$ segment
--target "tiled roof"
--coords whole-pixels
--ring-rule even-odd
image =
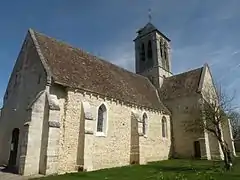
[[[166,100],[175,98],[180,97],[186,96],[192,94],[197,93],[201,76],[203,69],[203,67],[202,67],[190,71],[175,75],[164,79],[163,84],[160,90],[160,94],[161,100]]]
[[[129,102],[150,108],[160,110],[167,110],[159,99],[155,88],[148,79],[140,75],[130,72],[111,63],[85,52],[81,49],[75,48],[65,43],[37,32],[32,31],[39,45],[40,50],[50,70],[54,82],[69,87],[83,89],[109,97]]]

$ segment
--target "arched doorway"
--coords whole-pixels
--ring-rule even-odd
[[[16,164],[17,154],[18,148],[19,134],[19,130],[20,129],[16,128],[12,131],[12,137],[10,151],[10,155],[8,163],[8,167],[14,167]]]

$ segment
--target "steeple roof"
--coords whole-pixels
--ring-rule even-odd
[[[135,40],[139,38],[155,31],[157,32],[162,36],[168,41],[169,41],[171,40],[162,33],[150,22],[148,22],[144,27],[137,31],[138,35],[136,39]]]

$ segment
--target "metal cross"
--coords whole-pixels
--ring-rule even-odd
[[[151,22],[152,18],[151,12],[151,8],[149,8],[148,13],[149,22]]]

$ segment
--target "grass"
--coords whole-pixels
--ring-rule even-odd
[[[107,169],[91,172],[72,173],[56,176],[51,176],[38,179],[41,180],[136,180],[197,180],[226,180],[224,179],[233,180],[240,180],[240,158],[234,160],[234,166],[232,170],[226,173],[223,168],[223,162],[210,161],[202,160],[183,160],[177,159],[169,160],[158,162],[151,163],[146,165],[136,165],[124,167],[117,168]]]

